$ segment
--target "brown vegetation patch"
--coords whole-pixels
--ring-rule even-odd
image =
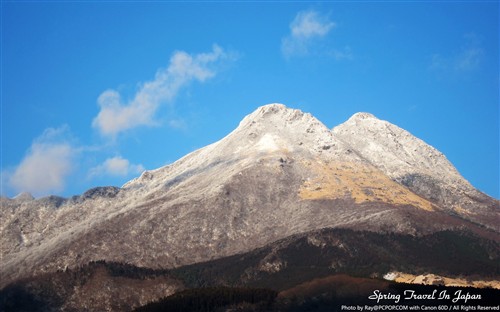
[[[409,205],[429,211],[434,211],[432,203],[410,191],[409,189],[393,181],[381,171],[373,167],[359,163],[345,162],[310,162],[305,164],[315,173],[315,176],[310,178],[303,183],[299,190],[299,197],[306,200],[331,199],[350,197],[357,203],[372,202],[380,202],[389,203],[395,205]]]

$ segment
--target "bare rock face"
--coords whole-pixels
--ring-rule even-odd
[[[95,188],[78,197],[68,200],[55,197],[41,200],[17,200],[2,198],[0,238],[2,285],[16,278],[73,267],[99,260],[128,263],[143,267],[168,268],[205,261],[248,251],[295,234],[325,228],[351,228],[383,233],[388,232],[421,235],[452,228],[467,228],[479,235],[486,235],[498,240],[498,230],[491,218],[499,213],[498,202],[478,192],[464,180],[442,154],[402,129],[367,114],[358,114],[332,131],[311,115],[279,104],[262,106],[243,119],[238,127],[223,139],[189,154],[170,165],[146,172],[119,188]],[[268,270],[277,270],[284,264],[274,263]]]

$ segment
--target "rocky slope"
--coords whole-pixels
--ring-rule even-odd
[[[366,114],[358,114],[332,131],[311,115],[279,104],[262,106],[243,119],[238,127],[222,140],[189,154],[172,164],[143,174],[120,188],[109,187],[92,189],[81,196],[65,199],[54,196],[35,200],[26,195],[13,199],[1,198],[0,242],[2,286],[18,278],[75,267],[97,260],[114,261],[152,268],[172,268],[246,252],[295,234],[325,228],[342,228],[359,229],[380,233],[424,235],[448,229],[466,228],[477,236],[499,241],[498,216],[498,201],[476,191],[439,152],[401,129]]]

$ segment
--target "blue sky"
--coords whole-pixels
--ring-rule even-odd
[[[499,198],[499,1],[323,2],[193,2],[1,1],[1,194],[10,197],[27,190],[38,197],[50,194],[70,197],[98,185],[121,185],[145,169],[154,169],[173,162],[187,153],[221,139],[236,127],[241,119],[259,106],[276,102],[311,113],[330,128],[343,122],[356,112],[365,111],[398,125],[440,150],[474,186],[492,196]]]

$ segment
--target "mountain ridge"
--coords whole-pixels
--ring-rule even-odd
[[[477,234],[499,240],[499,231],[495,221],[498,216],[498,201],[474,193],[465,199],[446,181],[437,180],[427,193],[423,186],[427,178],[419,178],[420,171],[409,172],[417,177],[410,181],[407,176],[392,175],[390,168],[366,149],[347,135],[354,128],[347,122],[331,130],[310,114],[288,108],[281,104],[271,104],[259,108],[242,120],[237,128],[221,140],[188,154],[170,165],[143,172],[141,176],[124,184],[122,188],[96,188],[70,199],[52,198],[18,201],[2,198],[1,227],[2,283],[26,276],[73,267],[97,260],[124,262],[150,268],[171,268],[224,257],[255,249],[295,234],[325,228],[346,228],[367,230],[379,233],[390,232],[420,235],[448,229],[466,227]],[[356,120],[373,120],[374,115],[364,113],[355,115]],[[385,143],[376,136],[385,132],[372,131],[371,141]],[[452,205],[471,202],[461,210]],[[432,197],[435,192],[440,196]]]

